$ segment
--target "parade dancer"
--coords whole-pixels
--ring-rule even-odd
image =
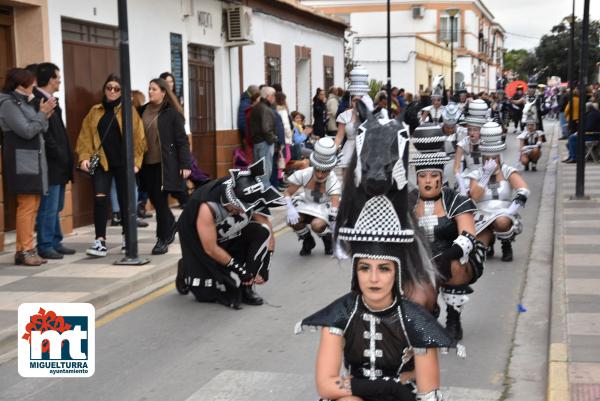
[[[504,90],[500,89],[496,92],[496,97],[492,103],[490,108],[491,110],[491,119],[501,125],[503,132],[503,140],[505,140],[509,122],[510,117],[509,113],[510,107],[507,100],[506,101]]]
[[[541,156],[541,149],[543,141],[543,132],[536,129],[538,124],[534,118],[530,117],[526,122],[526,130],[517,137],[520,143],[520,161],[523,166],[525,171],[528,171],[531,163],[531,171],[537,171],[537,162]]]
[[[459,125],[458,124],[462,116],[462,112],[456,103],[450,102],[444,109],[442,116],[442,129],[446,139],[444,146],[444,150],[449,157],[454,158],[457,147],[457,143],[463,140],[463,138],[467,137],[468,133],[466,128]],[[451,164],[447,164],[444,171],[444,175],[447,180],[454,178],[453,167]]]
[[[476,203],[478,210],[475,215],[477,239],[484,243],[488,248],[487,257],[493,256],[495,238],[500,239],[502,244],[502,261],[513,261],[513,255],[511,243],[517,235],[522,232],[522,220],[518,212],[519,208],[524,206],[530,193],[526,183],[516,169],[502,162],[502,152],[506,149],[506,145],[501,139],[503,129],[495,122],[489,122],[482,127],[480,148],[484,165],[466,176],[470,180],[469,191],[470,196]]]
[[[458,190],[461,194],[466,195],[468,188],[465,178],[467,174],[474,170],[479,168],[482,164],[482,157],[480,149],[480,134],[481,128],[488,120],[486,117],[489,113],[487,105],[484,100],[478,99],[470,102],[469,113],[465,119],[466,125],[467,136],[458,141],[453,164],[454,175]]]
[[[348,89],[351,97],[352,108],[344,111],[337,117],[336,121],[338,124],[338,131],[335,139],[335,143],[340,153],[340,160],[339,165],[343,170],[349,165],[356,146],[356,136],[358,132],[358,128],[362,122],[361,117],[358,112],[357,103],[361,100],[371,112],[373,109],[373,102],[369,95],[368,75],[368,71],[361,66],[357,66],[350,72],[350,84]]]
[[[511,108],[510,110],[511,118],[515,126],[513,133],[521,132],[519,128],[522,116],[523,116],[523,109],[525,104],[523,90],[524,89],[523,85],[518,85],[516,91],[516,92],[510,100]]]
[[[537,123],[537,128],[543,132],[543,125],[542,116],[548,113],[549,109],[545,107],[543,96],[539,95],[537,90],[538,84],[535,75],[529,81],[526,95],[520,99],[519,104],[523,106],[521,120],[521,128],[523,129],[528,119],[533,118]],[[545,138],[541,139],[545,142]]]
[[[309,158],[312,166],[295,172],[288,178],[288,186],[284,193],[287,209],[287,222],[294,230],[302,244],[300,256],[310,255],[312,250],[316,245],[314,238],[311,234],[311,230],[321,237],[325,248],[325,254],[332,255],[332,241],[331,226],[335,221],[339,205],[341,192],[341,184],[333,170],[338,160],[336,156],[337,150],[333,139],[327,137],[321,139],[315,144],[314,149]],[[294,196],[300,188],[304,190],[301,194]]]
[[[429,122],[438,123],[438,124],[442,122],[442,114],[445,108],[442,104],[443,90],[445,89],[440,85],[436,85],[433,90],[431,97],[432,104],[421,109],[419,113],[419,123]]]
[[[445,138],[440,128],[429,124],[424,124],[417,128],[411,137],[411,141],[418,152],[411,157],[410,164],[415,167],[418,196],[414,209],[419,225],[429,241],[433,259],[442,278],[440,290],[446,305],[447,316],[446,321],[446,329],[457,341],[462,339],[463,333],[460,317],[463,308],[473,290],[470,286],[482,275],[485,256],[485,246],[475,238],[475,230],[474,215],[476,207],[469,197],[460,194],[449,188],[442,186],[444,165],[452,160],[444,151]]]
[[[230,176],[211,181],[196,190],[187,203],[178,221],[178,229],[183,257],[179,262],[175,288],[183,295],[191,291],[199,302],[217,302],[235,309],[240,309],[240,302],[252,305],[261,305],[264,301],[253,291],[252,284],[262,284],[267,281],[271,256],[274,249],[274,239],[269,219],[270,213],[267,206],[281,199],[281,194],[272,187],[265,188],[261,180],[264,170],[264,159],[260,159],[246,170],[230,169]]]
[[[457,92],[458,96],[458,106],[464,114],[466,114],[468,110],[468,105],[467,92],[466,87],[464,81],[457,85],[459,86]]]
[[[441,401],[443,397],[440,389],[438,348],[456,347],[456,342],[424,308],[408,300],[404,288],[432,284],[434,272],[429,262],[420,251],[413,229],[403,227],[401,221],[409,220],[407,203],[395,204],[384,194],[367,199],[353,226],[340,227],[338,238],[350,246],[352,258],[352,272],[351,291],[323,309],[304,319],[296,325],[296,334],[307,328],[321,331],[321,339],[317,357],[316,376],[317,391],[322,400],[340,400]]]

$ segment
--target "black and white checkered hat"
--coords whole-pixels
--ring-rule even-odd
[[[445,164],[452,160],[446,153],[445,148],[446,137],[439,125],[432,123],[424,123],[417,127],[411,136],[410,140],[418,153],[411,153],[410,165],[414,166],[417,172],[425,170],[435,170],[443,172]]]

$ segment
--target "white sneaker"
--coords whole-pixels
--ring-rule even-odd
[[[90,256],[99,257],[105,257],[107,254],[107,250],[106,245],[104,240],[96,239],[94,243],[91,247],[86,250],[86,254]]]
[[[121,253],[124,254],[126,253],[126,242],[124,236],[122,240]]]

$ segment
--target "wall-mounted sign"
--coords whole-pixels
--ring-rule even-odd
[[[211,28],[213,27],[212,16],[209,12],[198,11],[197,15],[198,21],[199,26],[206,29],[207,28]]]

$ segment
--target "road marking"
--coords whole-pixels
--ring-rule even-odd
[[[568,354],[567,345],[562,343],[553,343],[550,347],[549,357],[548,378],[548,386],[547,397],[548,401],[570,401],[570,397],[568,375]]]
[[[164,295],[172,291],[175,287],[174,283],[170,283],[142,297],[107,314],[96,320],[96,328],[99,328],[123,315],[140,307],[147,303]],[[275,238],[291,230],[288,225],[274,233]]]
[[[261,371],[224,370],[212,378],[185,400],[188,401],[213,401],[217,400],[240,401],[277,401],[281,400],[294,401],[311,401],[318,398],[315,386],[314,376],[312,372],[307,374],[301,374]],[[502,392],[495,390],[458,387],[442,387],[442,391],[448,399],[464,401],[496,401],[500,399]]]
[[[99,328],[113,320],[125,314],[126,313],[138,308],[147,303],[162,296],[171,291],[175,288],[174,283],[170,283],[161,288],[146,295],[105,315],[99,319],[96,320],[96,328]]]

